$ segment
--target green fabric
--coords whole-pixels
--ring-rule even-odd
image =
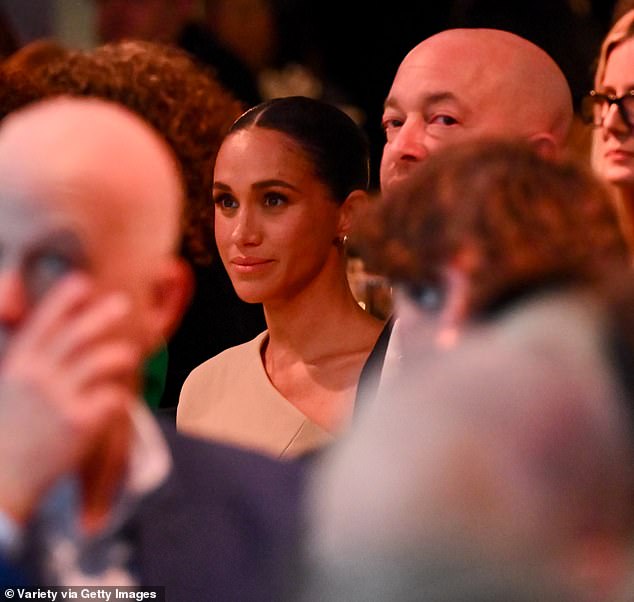
[[[144,368],[144,390],[143,394],[146,401],[153,410],[158,408],[164,391],[168,362],[168,349],[166,343],[160,347],[158,351],[146,361]]]

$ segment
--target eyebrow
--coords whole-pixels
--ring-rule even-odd
[[[442,91],[424,95],[421,100],[425,104],[431,104],[446,101],[450,101],[461,104],[455,94],[449,91]],[[388,96],[384,104],[384,109],[396,107],[398,103],[393,96]]]
[[[52,246],[57,247],[62,251],[71,254],[73,258],[77,261],[79,266],[83,267],[88,264],[88,254],[84,244],[77,232],[70,228],[62,227],[53,230],[47,233],[33,243],[32,248],[28,255],[36,255],[48,249]]]
[[[616,87],[611,85],[602,85],[599,89],[599,86],[596,91],[600,93],[607,93],[616,95]],[[628,94],[634,90],[634,83],[632,83],[627,85],[623,86],[626,90],[625,94]]]
[[[293,185],[283,180],[275,179],[269,179],[256,182],[252,184],[252,188],[261,189],[272,187],[280,187],[287,188],[299,192],[299,189]],[[230,186],[222,182],[213,182],[213,188],[229,192],[232,190]]]
[[[42,244],[46,245],[51,244],[60,244],[72,249],[79,249],[84,247],[83,242],[77,232],[72,227],[60,226],[52,229],[40,236],[36,242],[36,244]]]

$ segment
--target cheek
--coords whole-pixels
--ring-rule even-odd
[[[226,218],[221,212],[217,211],[216,210],[214,218],[214,234],[217,245],[219,249],[228,245],[231,239],[232,229],[231,221]]]
[[[267,238],[270,243],[277,248],[308,256],[321,255],[329,250],[332,246],[337,234],[336,229],[337,218],[332,214],[303,215],[283,223],[270,224],[267,230]]]

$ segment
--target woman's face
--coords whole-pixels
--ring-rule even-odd
[[[276,302],[293,298],[323,273],[327,266],[340,265],[339,252],[335,241],[338,236],[341,209],[332,199],[328,189],[318,178],[304,151],[289,137],[276,131],[256,127],[231,133],[220,147],[215,166],[213,192],[215,207],[215,235],[220,255],[238,295],[247,302]]]
[[[601,131],[602,140],[601,159],[603,177],[617,186],[634,187],[634,132],[623,120],[616,105],[612,104],[605,115]],[[614,48],[608,59],[602,85],[601,92],[619,97],[634,89],[634,38],[629,38]]]

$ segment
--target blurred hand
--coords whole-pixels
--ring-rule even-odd
[[[121,322],[129,311],[129,302],[122,294],[98,295],[87,278],[75,273],[63,279],[40,304],[13,337],[0,364],[0,508],[19,522],[26,521],[45,492],[58,478],[76,468],[106,425],[126,410],[134,397],[129,385],[140,363],[139,350],[121,335]]]

